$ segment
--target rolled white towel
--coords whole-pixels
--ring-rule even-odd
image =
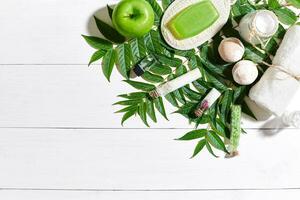
[[[273,60],[273,65],[282,67],[290,73],[288,74],[281,70],[280,70],[275,67],[270,67],[264,74],[260,80],[256,85],[252,87],[250,91],[249,96],[256,104],[278,116],[282,115],[299,88],[299,81],[294,78],[293,76],[298,76],[300,75],[300,25],[293,25],[287,32]]]

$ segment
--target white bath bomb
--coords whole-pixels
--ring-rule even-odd
[[[242,60],[235,64],[235,65],[232,70],[232,74],[235,82],[241,85],[249,85],[251,84],[257,79],[258,75],[258,70],[256,65],[254,62],[247,60]]]
[[[223,39],[219,46],[218,50],[219,54],[224,61],[231,63],[236,62],[242,59],[243,56],[245,51],[244,45],[242,43],[239,39],[233,37],[229,38]]]

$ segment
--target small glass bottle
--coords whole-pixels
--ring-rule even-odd
[[[274,35],[277,31],[279,24],[279,22],[277,17],[272,11],[266,10],[259,10],[248,14],[244,16],[240,22],[239,27],[239,32],[242,38],[246,41],[254,45],[261,44],[266,41]]]
[[[132,70],[133,76],[141,76],[148,70],[156,63],[157,63],[157,59],[152,55],[150,54],[148,55],[138,63],[136,64]]]

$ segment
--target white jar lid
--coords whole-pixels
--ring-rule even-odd
[[[271,11],[267,10],[260,10],[255,13],[255,17],[253,21],[252,26],[259,36],[264,37],[268,37],[273,36],[276,32],[278,28],[279,24],[277,16]]]

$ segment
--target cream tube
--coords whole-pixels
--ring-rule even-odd
[[[197,117],[198,117],[202,116],[204,112],[210,108],[217,100],[221,95],[221,94],[217,89],[213,88],[207,95],[203,100],[200,105],[195,111],[196,112],[194,112]]]
[[[200,70],[197,68],[184,74],[172,80],[167,82],[160,85],[154,90],[149,93],[150,96],[154,98],[158,98],[160,96],[164,96],[192,82],[193,82],[202,77]]]

